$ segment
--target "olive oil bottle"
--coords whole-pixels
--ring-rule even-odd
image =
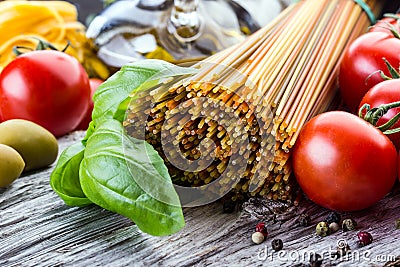
[[[91,22],[87,30],[87,36],[92,39],[98,50],[98,55],[107,65],[118,68],[125,64],[136,60],[152,58],[162,59],[173,63],[190,62],[200,60],[217,52],[233,45],[243,40],[246,36],[259,28],[257,24],[246,11],[233,1],[219,0],[121,0],[113,3],[109,6]]]

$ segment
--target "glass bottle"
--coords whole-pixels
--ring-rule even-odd
[[[98,56],[110,66],[118,68],[125,64],[139,59],[156,58],[175,63],[199,60],[241,41],[250,33],[259,28],[257,24],[246,11],[233,1],[219,0],[121,0],[113,3],[94,19],[90,24],[87,30],[87,35],[98,48]]]

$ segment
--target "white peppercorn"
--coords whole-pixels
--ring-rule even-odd
[[[252,240],[255,244],[259,244],[263,242],[265,237],[264,236],[261,232],[254,232],[252,235]]]

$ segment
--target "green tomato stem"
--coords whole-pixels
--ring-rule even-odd
[[[392,33],[395,38],[400,39],[400,34],[397,30],[392,24],[385,22],[384,25],[385,23],[388,27],[388,30]],[[397,20],[397,23],[399,23],[399,16],[391,14],[384,14],[386,15],[385,17],[393,18]]]
[[[400,20],[400,16],[396,14],[391,13],[387,13],[383,15],[383,17],[388,18],[392,18],[398,21]]]
[[[42,39],[35,37],[29,37],[38,41],[38,43],[35,49],[36,50],[46,50],[48,49],[58,51],[58,50],[55,46],[48,42]],[[32,49],[27,47],[21,46],[14,46],[13,49],[14,54],[17,56],[24,54],[25,53],[21,50],[32,51],[34,50]],[[68,41],[66,45],[61,51],[61,52],[65,52],[67,48],[72,44]]]
[[[396,122],[400,120],[400,113],[397,114],[383,125],[377,127],[376,125],[379,119],[387,113],[390,109],[400,107],[400,100],[399,102],[395,102],[387,104],[382,105],[376,108],[371,108],[369,104],[364,104],[360,109],[358,114],[360,118],[362,118],[370,123],[380,130],[386,135],[395,133],[400,132],[400,128],[390,129]],[[381,77],[385,80],[396,79],[400,79],[400,73],[390,64],[386,58],[383,59],[389,71],[392,78],[389,77],[384,74],[383,71],[379,70]],[[368,79],[372,75],[376,73],[376,71],[368,77]],[[362,115],[365,111],[365,116]]]
[[[369,104],[365,104],[360,108],[359,112],[359,116],[376,127],[376,125],[379,119],[387,113],[390,109],[400,107],[400,101],[381,105],[379,107],[371,109]],[[391,119],[389,121],[382,125],[377,127],[377,129],[381,130],[384,134],[392,134],[398,132],[400,132],[400,128],[390,129],[400,118],[400,113],[397,114]],[[366,111],[365,116],[363,116],[364,111]]]
[[[400,75],[398,71],[390,64],[386,58],[383,58],[384,61],[393,79],[399,79],[400,77]]]

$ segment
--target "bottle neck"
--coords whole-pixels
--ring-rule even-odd
[[[175,9],[179,10],[183,12],[189,13],[190,12],[196,12],[198,7],[199,1],[200,0],[174,0],[174,5]]]

